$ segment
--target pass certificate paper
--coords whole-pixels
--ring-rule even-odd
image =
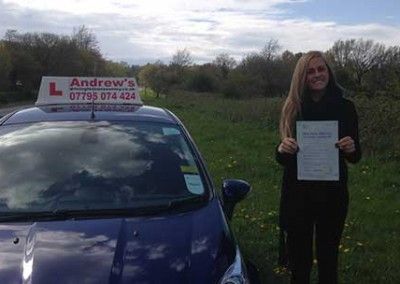
[[[296,123],[297,141],[299,148],[297,155],[297,180],[304,180],[339,181],[339,151],[335,146],[335,144],[338,140],[338,121],[297,121]]]

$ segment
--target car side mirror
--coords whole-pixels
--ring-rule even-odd
[[[225,213],[229,220],[231,219],[233,214],[234,208],[237,203],[245,198],[250,191],[251,187],[249,183],[243,180],[235,179],[227,179],[223,181],[222,188],[222,195],[223,205]]]

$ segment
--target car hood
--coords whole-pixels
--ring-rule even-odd
[[[235,245],[232,239],[218,200],[214,199],[205,206],[194,211],[159,217],[143,217],[55,221],[28,223],[0,223],[0,283],[19,283],[23,282],[36,283],[215,283],[221,278],[224,272],[233,261],[235,256]]]

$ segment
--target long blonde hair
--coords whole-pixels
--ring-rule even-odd
[[[329,81],[328,88],[333,86],[337,86],[332,70],[326,60],[322,53],[318,51],[310,51],[305,54],[301,56],[296,65],[292,78],[289,93],[286,99],[282,109],[280,123],[279,127],[281,139],[288,137],[292,137],[294,134],[294,124],[297,116],[301,111],[301,105],[304,99],[305,92],[306,88],[306,80],[308,64],[311,59],[318,57],[323,59],[328,69],[329,75]]]

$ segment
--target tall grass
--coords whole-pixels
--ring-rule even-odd
[[[387,97],[377,97],[372,99],[364,96],[355,96],[350,98],[355,104],[359,118],[359,129],[361,142],[363,151],[366,155],[378,157],[385,160],[400,160],[400,100]],[[167,104],[175,108],[184,108],[195,109],[213,117],[225,119],[231,122],[249,122],[265,126],[272,130],[278,130],[280,111],[284,101],[284,98],[257,98],[245,100],[237,100],[229,99],[217,94],[181,92],[168,96]]]

